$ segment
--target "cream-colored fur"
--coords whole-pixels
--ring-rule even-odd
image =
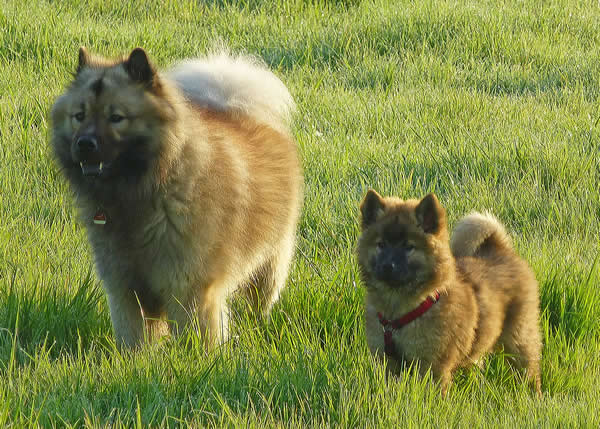
[[[188,98],[197,105],[220,111],[235,112],[253,118],[258,122],[266,124],[277,130],[287,132],[290,120],[295,108],[294,101],[283,83],[257,59],[239,56],[233,57],[223,51],[205,58],[187,60],[177,65],[167,74],[168,78],[177,84]]]
[[[94,252],[97,270],[107,294],[117,343],[130,346],[139,344],[145,336],[164,333],[167,324],[174,334],[194,322],[209,345],[220,343],[228,337],[228,297],[240,287],[246,287],[257,312],[268,313],[284,287],[294,247],[296,229],[302,198],[302,175],[295,142],[291,137],[289,123],[293,102],[285,86],[268,70],[252,61],[223,55],[186,63],[165,75],[156,72],[141,49],[137,49],[125,60],[112,62],[90,56],[82,49],[77,76],[66,93],[57,100],[52,110],[53,130],[52,142],[56,157],[72,187]],[[106,174],[91,178],[82,176],[73,142],[84,133],[97,137],[100,149],[93,162],[104,161]],[[91,221],[99,206],[109,219],[105,226],[96,225]],[[112,122],[110,114],[116,110],[124,119]],[[82,108],[85,113],[82,121],[73,119]]]
[[[512,242],[503,225],[499,222],[497,218],[490,213],[485,213],[473,212],[460,220],[458,224],[454,227],[450,243],[451,250],[455,257],[460,257],[475,256],[478,250],[485,241],[492,239],[495,241],[495,245],[509,249],[512,249]]]

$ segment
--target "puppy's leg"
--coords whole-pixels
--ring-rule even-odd
[[[449,365],[435,365],[431,367],[432,374],[435,381],[439,382],[440,386],[442,397],[446,398],[448,390],[452,382],[452,373],[451,369]]]
[[[494,315],[486,314],[486,310],[480,307],[480,314],[479,323],[477,327],[477,331],[476,338],[469,354],[469,362],[478,365],[482,365],[482,360],[485,355],[493,350],[494,346],[497,342],[503,330],[503,321],[501,318]],[[490,306],[485,308],[490,308]]]
[[[458,367],[461,360],[463,359],[464,355],[457,347],[450,345],[442,357],[432,362],[431,367],[432,374],[434,379],[439,382],[441,390],[442,397],[446,397],[449,388],[452,382],[452,372]],[[427,369],[427,366],[421,368],[422,371]]]
[[[499,345],[503,345],[506,352],[514,356],[514,362],[517,367],[525,370],[530,381],[538,396],[542,397],[541,386],[540,364],[542,343],[538,322],[537,304],[525,305],[528,303],[519,303],[513,305],[505,323],[502,335],[498,341]]]
[[[274,303],[278,300],[281,290],[284,288],[293,254],[295,243],[295,235],[292,230],[290,233],[286,234],[280,244],[275,251],[259,269],[256,273],[254,282],[247,288],[246,293],[252,307],[257,314],[268,315]]]
[[[535,333],[531,332],[529,334],[529,338],[517,337],[504,341],[505,352],[514,355],[514,362],[516,367],[525,370],[527,377],[538,396],[542,397],[541,386],[540,359],[540,347],[535,340],[531,341],[531,336],[535,337]]]
[[[188,327],[191,327],[198,332],[208,348],[221,344],[228,338],[228,309],[226,301],[227,296],[226,290],[222,285],[214,284],[209,287],[203,288],[192,297],[188,299],[175,298],[171,299],[167,305],[167,310],[171,331],[175,335],[180,333]]]
[[[144,337],[144,320],[143,313],[137,298],[134,292],[128,289],[122,290],[112,290],[108,292],[108,300],[113,327],[117,344],[120,347],[124,346],[131,347],[141,344]]]

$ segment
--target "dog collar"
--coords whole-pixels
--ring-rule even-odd
[[[421,316],[426,312],[439,300],[440,296],[439,292],[436,290],[433,296],[428,296],[418,307],[402,316],[399,318],[391,320],[385,319],[380,312],[377,313],[378,319],[384,330],[384,350],[387,355],[392,357],[396,356],[396,352],[392,336],[393,331],[401,328]]]
[[[93,218],[93,223],[97,225],[105,225],[107,221],[107,217],[104,211],[100,208],[99,207],[96,213]]]

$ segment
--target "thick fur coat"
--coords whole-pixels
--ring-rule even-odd
[[[455,369],[476,363],[495,347],[501,347],[514,358],[517,366],[525,369],[537,393],[541,394],[540,360],[541,352],[538,286],[533,273],[526,262],[517,255],[504,228],[497,219],[488,214],[473,213],[459,222],[450,241],[448,234],[445,211],[434,195],[430,194],[421,200],[403,200],[396,198],[383,198],[371,189],[361,204],[362,230],[357,249],[360,271],[367,290],[365,315],[367,342],[372,353],[382,357],[384,353],[384,337],[378,313],[392,321],[415,309],[437,291],[441,297],[424,314],[402,327],[391,332],[395,351],[394,356],[387,356],[388,370],[398,374],[406,363],[417,363],[422,373],[430,369],[445,395]]]
[[[217,344],[228,338],[228,295],[243,286],[257,311],[268,314],[285,284],[295,245],[295,234],[302,198],[302,175],[297,149],[288,125],[295,105],[286,87],[274,74],[252,60],[223,54],[184,62],[165,74],[157,72],[142,49],[137,48],[127,57],[116,62],[93,56],[81,48],[76,76],[66,92],[57,99],[52,109],[52,145],[56,159],[73,190],[94,253],[97,270],[107,294],[117,343],[129,346],[139,344],[147,333],[177,332],[196,319],[207,344]]]

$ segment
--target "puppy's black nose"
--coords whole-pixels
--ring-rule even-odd
[[[94,136],[88,135],[84,135],[79,137],[77,141],[77,146],[79,151],[83,154],[87,154],[92,153],[98,151],[98,145],[97,140]]]
[[[391,257],[387,257],[375,264],[375,274],[378,279],[387,282],[396,282],[401,280],[407,275],[408,269],[406,261],[400,258]]]
[[[392,276],[397,270],[397,265],[393,262],[389,262],[384,264],[383,264],[381,268],[382,274],[385,276]]]
[[[385,262],[378,264],[375,268],[375,272],[377,277],[381,280],[385,281],[389,281],[393,280],[396,273],[396,268],[395,263]]]

